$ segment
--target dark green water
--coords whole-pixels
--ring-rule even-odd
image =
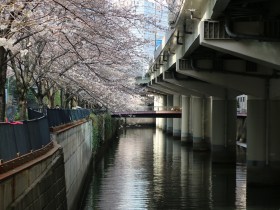
[[[97,167],[90,183],[86,198],[83,204],[83,209],[122,210],[153,209],[196,209],[200,210],[209,209],[280,209],[280,188],[248,188],[246,184],[246,167],[244,163],[245,151],[239,149],[237,166],[211,165],[211,157],[209,153],[205,153],[193,152],[191,148],[186,146],[182,146],[180,141],[164,134],[161,130],[152,128],[130,128],[123,131],[123,133],[110,149],[106,155]]]

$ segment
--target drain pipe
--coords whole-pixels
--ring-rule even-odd
[[[253,35],[241,34],[235,33],[231,30],[230,25],[230,18],[227,16],[225,19],[225,30],[228,35],[232,38],[239,40],[240,39],[247,39],[263,41],[272,42],[279,42],[280,40],[279,38],[275,38],[263,36]]]

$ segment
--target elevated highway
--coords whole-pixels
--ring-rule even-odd
[[[174,135],[180,137],[182,142],[188,142],[192,144],[194,150],[211,150],[213,162],[235,162],[236,134],[236,96],[243,94],[248,95],[247,127],[247,150],[248,182],[259,184],[275,184],[280,182],[276,177],[280,175],[280,131],[279,127],[280,109],[280,0],[185,0],[177,17],[174,21],[170,21],[171,30],[167,33],[162,42],[155,52],[155,56],[149,70],[150,79],[148,87],[159,94],[155,97],[155,104],[165,106],[182,106],[182,119],[166,119],[161,126]]]

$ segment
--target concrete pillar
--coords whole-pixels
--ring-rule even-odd
[[[192,140],[190,130],[190,97],[188,96],[184,96],[183,94],[182,99],[182,110],[181,127],[181,141],[184,143],[192,143]]]
[[[217,163],[223,163],[221,162],[230,163],[235,163],[236,159],[235,149],[236,147],[236,141],[235,143],[236,137],[236,99],[225,100],[225,99],[212,98],[212,110],[211,123],[212,121],[211,137],[212,147],[211,145],[212,155],[212,162]]]
[[[163,131],[165,131],[166,133],[167,129],[167,118],[162,118],[162,127]],[[166,110],[167,106],[167,97],[165,94],[163,97],[163,110]]]
[[[173,136],[176,138],[180,138],[181,136],[181,119],[179,118],[173,118]],[[174,95],[173,98],[173,107],[178,108],[180,108],[180,95]]]
[[[249,185],[280,185],[279,175],[280,177],[280,154],[279,150],[280,146],[279,138],[280,134],[279,124],[280,108],[280,101],[272,100],[257,99],[249,96],[247,103],[247,181]]]
[[[225,101],[226,103],[226,111],[225,109],[226,116],[226,120],[225,122],[227,126],[225,127],[226,137],[227,137],[225,143],[227,159],[229,159],[227,161],[236,163],[236,140],[237,120],[237,104],[236,97],[232,98],[232,96]]]
[[[209,148],[209,143],[206,142],[204,136],[204,125],[203,118],[204,114],[203,103],[203,98],[199,97],[192,96],[192,124],[193,144],[193,150],[195,151],[208,150]]]
[[[268,114],[269,113],[270,114],[269,119],[270,117],[267,127],[268,127],[269,135],[268,134],[269,140],[270,140],[268,145],[269,147],[268,155],[269,159],[269,162],[270,166],[279,168],[280,164],[280,143],[279,139],[280,135],[279,123],[280,115],[280,100],[270,100],[268,104],[269,106]]]
[[[203,99],[203,110],[204,114],[203,115],[204,133],[204,138],[208,145],[210,150],[211,141],[212,125],[212,120],[211,116],[212,110],[212,102],[211,97],[208,97]]]
[[[173,132],[173,118],[167,118],[167,132],[168,134],[172,134]],[[170,110],[173,105],[173,95],[167,95],[167,109],[168,109]]]
[[[160,95],[156,95],[158,96],[155,96],[154,101],[154,111],[161,111],[163,109],[164,103],[164,96]],[[156,127],[162,129],[164,129],[164,118],[156,118]]]
[[[163,109],[164,104],[163,103],[163,96],[161,95],[159,96],[158,97],[158,111],[162,111]],[[163,118],[157,118],[158,120],[158,127],[161,129],[163,129],[163,125],[164,127],[163,122]]]
[[[154,111],[157,111],[158,109],[159,104],[158,99],[158,95],[155,95],[154,98]],[[159,125],[159,121],[157,117],[156,119],[156,126],[158,129]]]
[[[161,110],[163,111],[166,110],[166,97],[165,95],[161,95],[160,106],[161,106],[160,109]],[[160,127],[164,132],[166,129],[166,118],[160,118]]]

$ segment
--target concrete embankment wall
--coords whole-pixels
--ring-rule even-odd
[[[68,209],[78,209],[79,201],[83,186],[92,158],[92,120],[69,127],[64,128],[66,129],[61,129],[56,132],[52,133],[53,139],[62,147],[64,155],[65,178],[66,190],[67,203]]]
[[[9,209],[21,210],[30,209],[77,209],[78,204],[83,185],[92,157],[92,120],[88,121],[81,121],[67,125],[62,128],[58,128],[51,134],[53,142],[53,144],[47,152],[32,159],[24,164],[18,164],[19,166],[0,175],[0,210]]]
[[[14,169],[0,175],[0,210],[9,209],[21,210],[30,209],[67,209],[66,192],[65,183],[64,162],[62,150],[60,146],[55,144],[53,148],[45,154]]]

